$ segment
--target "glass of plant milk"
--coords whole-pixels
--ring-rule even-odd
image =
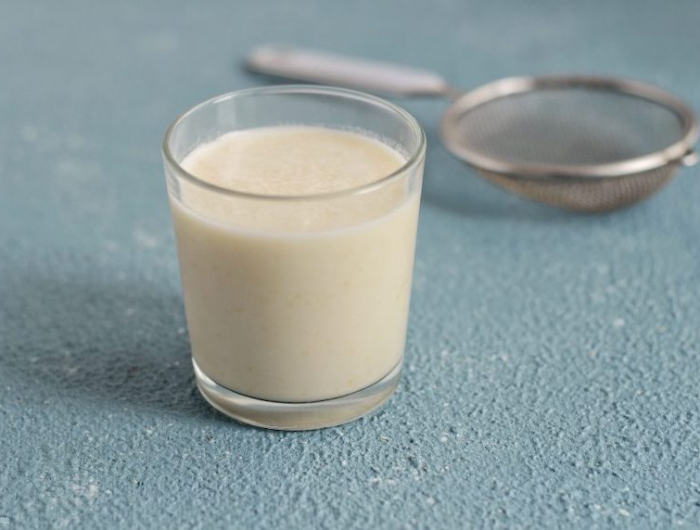
[[[321,86],[279,86],[233,92],[206,101],[187,111],[168,128],[163,145],[164,164],[178,251],[187,320],[197,384],[204,398],[217,409],[243,422],[267,428],[291,430],[313,429],[341,424],[368,413],[388,399],[398,384],[404,352],[426,139],[413,116],[393,104],[359,92]]]

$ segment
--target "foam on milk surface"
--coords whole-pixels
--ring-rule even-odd
[[[221,187],[238,191],[266,195],[306,195],[327,193],[351,189],[376,181],[394,172],[404,164],[405,160],[397,151],[378,141],[361,134],[318,127],[302,126],[278,126],[231,132],[196,148],[182,163],[183,167],[198,178]]]

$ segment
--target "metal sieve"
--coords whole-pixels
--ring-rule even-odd
[[[693,147],[698,138],[697,120],[693,112],[685,103],[663,90],[642,82],[595,76],[552,76],[507,78],[465,93],[452,88],[438,74],[428,71],[280,46],[266,46],[253,51],[246,60],[248,68],[257,72],[308,81],[347,86],[402,96],[446,96],[454,100],[442,119],[441,136],[447,148],[491,182],[524,197],[557,206],[580,211],[606,211],[630,205],[650,196],[673,177],[679,165],[690,166],[699,161]]]

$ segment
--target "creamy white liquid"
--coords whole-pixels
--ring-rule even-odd
[[[418,190],[407,194],[401,182],[381,192],[346,199],[291,202],[228,199],[191,185],[181,187],[181,199],[171,199],[192,349],[197,365],[215,382],[239,393],[274,401],[312,401],[341,396],[369,386],[390,372],[401,361],[405,341],[419,200]],[[405,158],[385,144],[362,135],[314,127],[274,127],[231,133],[195,149],[181,165],[198,179],[239,191],[276,195],[303,195],[341,191],[376,181],[403,166]]]

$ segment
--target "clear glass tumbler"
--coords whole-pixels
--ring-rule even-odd
[[[277,86],[234,92],[210,99],[185,112],[168,128],[163,145],[164,164],[176,240],[197,386],[207,401],[217,409],[242,422],[273,429],[304,430],[337,425],[363,416],[386,401],[398,385],[405,343],[426,140],[421,127],[411,115],[389,102],[358,92],[321,86]],[[386,143],[405,157],[405,163],[396,171],[366,185],[338,192],[289,196],[255,194],[219,187],[188,173],[180,164],[196,147],[229,132],[281,125],[306,125],[361,133]]]

